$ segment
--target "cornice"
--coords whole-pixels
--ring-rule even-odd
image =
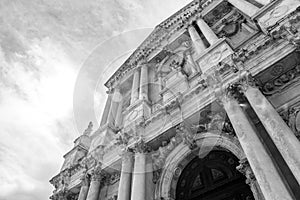
[[[121,66],[109,79],[104,85],[109,88],[113,87],[114,83],[122,78],[126,74],[133,69],[137,67],[139,61],[145,59],[156,49],[161,46],[162,41],[169,39],[170,37],[190,24],[191,20],[195,20],[199,15],[201,11],[213,2],[213,0],[209,0],[205,1],[194,0],[186,6],[158,25],[156,26],[154,30],[130,56]]]

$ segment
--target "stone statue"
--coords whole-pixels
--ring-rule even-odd
[[[84,135],[90,135],[91,131],[92,133],[93,127],[93,123],[91,122],[89,122],[87,129],[86,128],[83,134]]]

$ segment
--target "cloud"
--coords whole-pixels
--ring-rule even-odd
[[[62,159],[55,155],[63,155],[68,149],[70,144],[77,134],[73,127],[72,120],[72,92],[76,76],[76,72],[73,68],[74,63],[61,51],[62,47],[49,39],[45,38],[32,44],[26,54],[26,59],[15,57],[14,61],[8,61],[3,57],[4,53],[2,51],[2,64],[1,69],[6,73],[2,73],[0,96],[1,96],[0,107],[1,136],[0,147],[1,163],[0,167],[1,175],[0,187],[2,196],[12,195],[16,191],[22,191],[34,194],[41,185],[47,186],[49,177],[57,171],[57,166],[62,165]],[[51,191],[48,186],[48,194],[44,192],[44,198],[48,198]],[[28,69],[28,63],[39,70],[34,70]]]

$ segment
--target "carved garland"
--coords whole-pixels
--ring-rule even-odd
[[[297,66],[273,80],[269,81],[262,86],[262,90],[263,94],[268,95],[272,95],[281,91],[285,88],[294,83],[298,81],[299,81],[300,75],[300,65],[297,65]],[[283,70],[281,69],[275,69],[278,70]]]

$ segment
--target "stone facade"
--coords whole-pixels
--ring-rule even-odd
[[[105,84],[108,89],[108,96],[100,126],[95,131],[91,123],[81,136],[75,140],[73,149],[64,156],[65,161],[59,173],[49,181],[55,188],[50,199],[57,200],[69,199],[90,200],[140,200],[181,199],[177,191],[179,181],[183,184],[182,172],[194,158],[206,159],[212,151],[229,152],[239,161],[236,171],[237,177],[243,176],[253,195],[242,198],[246,199],[267,200],[300,199],[300,81],[300,0],[195,0],[157,26],[149,36],[133,53]],[[215,176],[222,176],[221,172],[214,170]]]

